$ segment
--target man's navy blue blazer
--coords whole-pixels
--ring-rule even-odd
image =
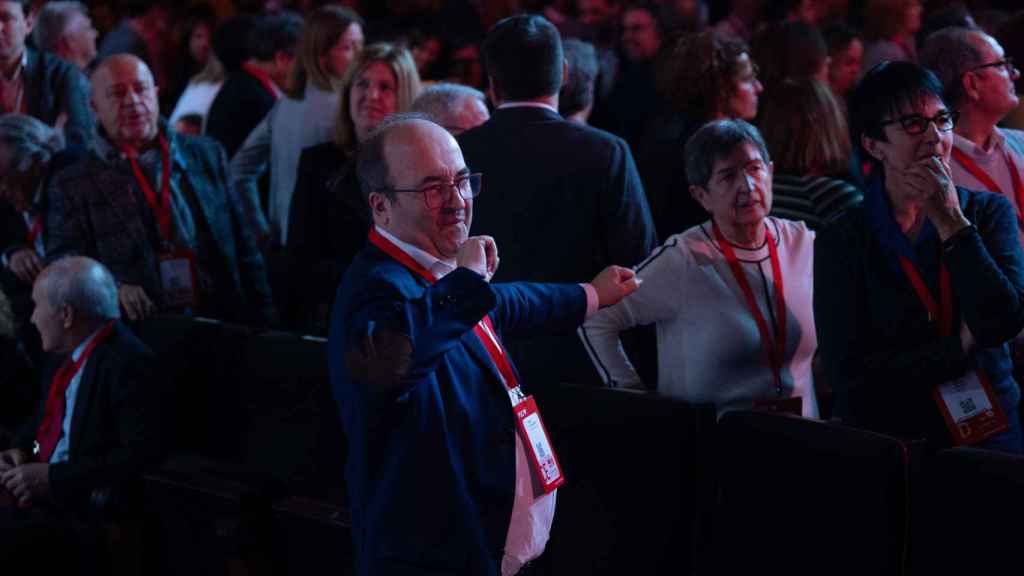
[[[472,329],[488,313],[499,335],[570,329],[583,322],[588,304],[584,290],[577,285],[519,283],[489,284],[473,271],[461,267],[432,285],[369,243],[350,265],[339,288],[332,316],[328,347],[331,382],[349,444],[346,474],[352,512],[356,574],[498,574],[514,501],[516,427],[509,397],[489,356]],[[397,391],[387,392],[352,377],[347,353],[360,346],[367,333],[386,329],[409,336],[413,346],[411,367]]]

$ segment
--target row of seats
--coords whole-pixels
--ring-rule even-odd
[[[940,574],[959,562],[969,567],[1010,557],[1015,529],[995,536],[995,519],[1021,517],[1020,488],[1024,480],[1024,459],[959,448],[930,456],[924,442],[903,440],[823,422],[762,413],[732,412],[716,422],[714,408],[633,391],[535,384],[534,390],[569,481],[559,493],[558,508],[548,547],[537,567],[541,574],[739,574],[751,572],[801,574]],[[114,543],[114,557],[146,574],[350,574],[353,553],[342,471],[346,446],[327,379],[324,340],[283,333],[256,333],[237,326],[196,319],[162,317],[137,326],[137,333],[160,354],[175,388],[177,421],[172,452],[160,468],[145,475],[139,494],[142,512],[117,517],[128,537]],[[977,544],[957,558],[961,541]]]

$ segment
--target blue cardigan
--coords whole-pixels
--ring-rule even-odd
[[[898,435],[925,437],[940,447],[952,441],[931,395],[934,387],[979,366],[985,371],[1004,410],[1016,412],[1021,393],[1012,375],[1012,363],[1006,343],[1024,328],[1024,261],[1014,212],[1006,197],[957,188],[962,212],[975,227],[953,237],[942,258],[952,278],[954,327],[965,321],[978,345],[971,355],[963,351],[958,332],[941,338],[898,263],[898,254],[913,259],[933,294],[937,297],[941,243],[929,222],[913,245],[899,232],[881,185],[868,188],[863,205],[853,208],[816,236],[814,308],[819,344],[828,381],[834,389],[834,415],[858,425]]]
[[[514,501],[516,429],[508,396],[498,378],[497,370],[471,328],[488,313],[499,334],[527,333],[545,329],[572,329],[585,319],[586,293],[577,285],[527,284],[488,284],[474,272],[460,267],[432,286],[370,244],[354,260],[340,285],[333,312],[328,346],[331,381],[349,444],[346,474],[352,511],[356,574],[498,574]],[[386,392],[352,377],[347,356],[369,332],[385,329],[409,336],[413,346],[411,369],[397,389]]]

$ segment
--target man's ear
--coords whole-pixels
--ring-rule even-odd
[[[369,194],[367,201],[370,208],[371,216],[374,223],[384,226],[390,224],[391,214],[391,202],[383,193],[377,192],[373,192]]]
[[[73,307],[66,303],[61,305],[61,325],[65,330],[69,329],[73,326],[75,319],[75,312]]]
[[[563,88],[568,84],[569,80],[569,64],[567,59],[563,58],[562,75],[563,75],[562,82],[562,86]]]
[[[703,186],[690,185],[689,190],[691,195],[709,214],[711,213],[709,193]]]
[[[980,97],[977,79],[977,75],[971,72],[966,72],[960,77],[961,87],[966,98],[971,101],[977,101]]]

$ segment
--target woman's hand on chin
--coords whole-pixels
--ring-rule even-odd
[[[912,197],[921,199],[923,211],[935,227],[943,241],[964,227],[969,225],[960,208],[958,196],[949,166],[939,156],[930,156],[916,162],[902,174],[903,184],[908,187]]]

